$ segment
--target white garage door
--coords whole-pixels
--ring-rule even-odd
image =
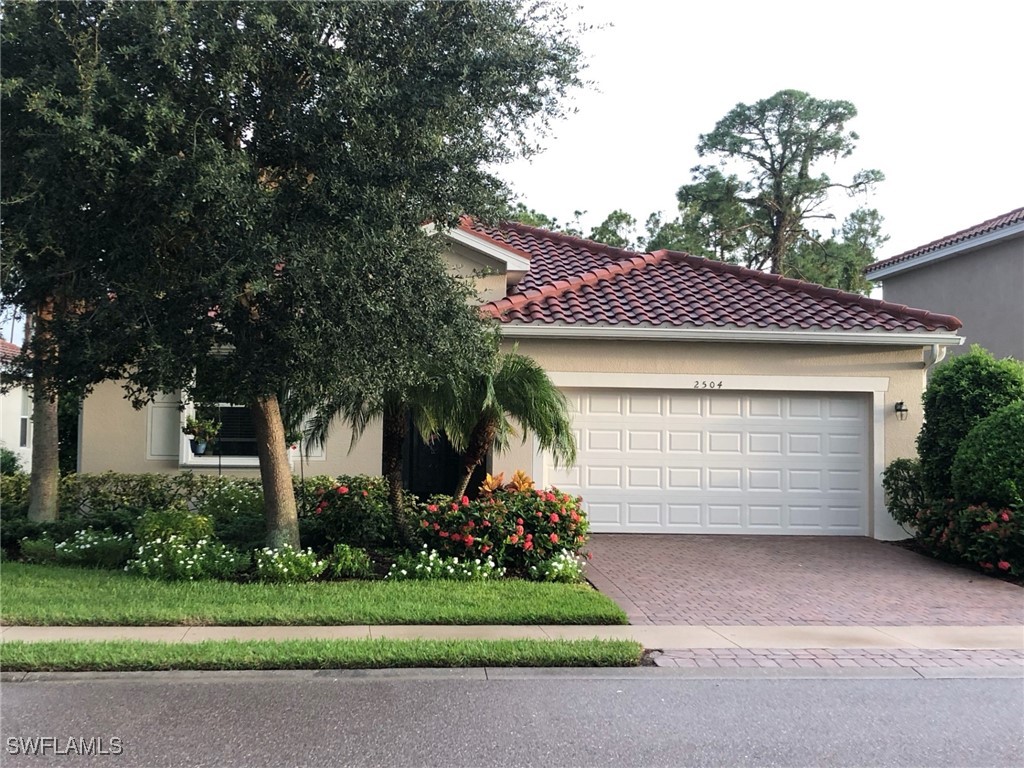
[[[868,398],[842,394],[796,394],[592,389],[566,391],[575,412],[573,418],[579,449],[578,465],[569,469],[545,468],[547,482],[584,498],[594,532],[649,532],[844,535],[867,535],[868,514]]]

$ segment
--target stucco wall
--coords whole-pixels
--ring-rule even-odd
[[[882,281],[884,300],[943,313],[955,315],[965,324],[959,332],[968,340],[962,347],[950,350],[952,354],[965,353],[973,343],[981,344],[997,357],[1011,356],[1024,360],[1024,237],[1018,237],[888,277]]]
[[[472,279],[480,302],[484,303],[504,298],[506,294],[506,277],[504,265],[460,244],[450,242],[442,257],[452,272],[461,277]]]
[[[0,445],[12,451],[18,456],[23,470],[30,471],[31,467],[31,438],[27,447],[20,447],[21,417],[24,413],[28,414],[32,412],[28,404],[28,394],[24,388],[17,386],[5,394],[0,395]]]
[[[174,445],[180,438],[181,415],[171,398],[136,411],[125,398],[119,382],[104,382],[84,402],[80,427],[79,471],[87,473],[110,471],[134,473],[174,473],[188,468],[201,473],[218,473],[218,466],[184,467],[177,458],[166,456],[173,435]],[[321,458],[302,459],[303,467],[298,456],[293,462],[294,474],[380,474],[381,431],[373,424],[350,453],[351,431],[341,422],[335,424]],[[257,467],[221,467],[222,474],[234,476],[259,476]]]

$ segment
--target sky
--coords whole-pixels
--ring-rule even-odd
[[[752,103],[785,89],[800,89],[819,99],[841,99],[854,103],[859,115],[846,126],[861,136],[854,154],[840,166],[821,168],[835,179],[845,179],[861,168],[881,169],[887,178],[865,202],[881,211],[890,240],[876,256],[894,255],[1024,205],[1024,4],[983,0],[957,4],[900,0],[849,3],[796,1],[582,0],[576,19],[605,27],[580,36],[589,67],[583,75],[595,85],[574,95],[575,114],[555,124],[541,155],[497,169],[527,206],[567,223],[578,209],[587,213],[579,219],[585,232],[621,207],[642,223],[652,211],[676,215],[676,189],[690,181],[690,169],[700,161],[694,146],[737,103]],[[864,200],[843,197],[835,202],[841,218]]]

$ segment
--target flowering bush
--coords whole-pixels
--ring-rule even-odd
[[[135,529],[135,536],[138,541],[144,543],[160,539],[167,539],[173,536],[187,542],[196,542],[213,536],[213,524],[210,518],[189,512],[184,503],[179,501],[166,509],[148,511],[140,517]]]
[[[987,571],[1005,573],[1018,576],[1024,575],[1024,507],[994,508],[986,504],[968,505],[950,502],[922,509],[916,516],[916,540],[929,552],[944,559],[972,563]]]
[[[314,498],[315,504],[302,521],[304,542],[326,551],[339,543],[362,547],[370,547],[393,543],[395,539],[392,518],[388,502],[388,490],[383,478],[366,476],[341,476],[334,483],[316,488]]]
[[[529,572],[530,577],[535,580],[564,583],[580,583],[583,579],[583,567],[585,559],[564,549],[547,560],[530,567]]]
[[[349,546],[345,544],[336,544],[328,560],[328,571],[333,579],[370,579],[373,575],[372,562],[364,549]]]
[[[492,557],[476,558],[452,556],[447,558],[425,545],[423,549],[415,554],[407,553],[398,557],[385,578],[393,581],[406,580],[428,580],[445,579],[463,581],[476,581],[504,577],[505,569],[498,566]]]
[[[587,540],[589,525],[579,499],[554,489],[537,491],[525,473],[517,472],[510,483],[503,485],[503,476],[487,477],[477,500],[435,497],[419,509],[419,527],[421,536],[428,546],[447,554],[472,558],[491,555],[500,566],[520,575],[529,576],[531,567],[547,562],[564,549],[572,555],[577,554]]]
[[[172,535],[165,538],[159,538],[143,543],[137,550],[134,558],[125,568],[126,572],[163,580],[233,579],[251,565],[250,557],[215,541],[204,538],[194,542],[186,537]]]
[[[20,545],[21,557],[25,562],[42,564],[49,563],[53,563],[56,559],[56,553],[55,542],[50,538],[31,539],[26,537],[22,540]]]
[[[91,529],[78,530],[70,539],[55,545],[56,559],[59,564],[113,569],[122,567],[131,556],[133,542],[130,534],[119,535],[108,531],[95,531]]]
[[[312,550],[296,550],[286,545],[278,549],[264,548],[255,551],[255,573],[259,580],[269,582],[305,582],[314,580],[327,568],[327,562],[319,559]]]

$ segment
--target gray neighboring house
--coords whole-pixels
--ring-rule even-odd
[[[966,344],[949,349],[950,354],[960,354],[976,343],[988,349],[998,358],[1010,356],[1024,360],[1024,206],[874,264],[864,270],[867,277],[882,284],[884,301],[891,303],[923,308],[934,312],[952,315],[962,320]]]

